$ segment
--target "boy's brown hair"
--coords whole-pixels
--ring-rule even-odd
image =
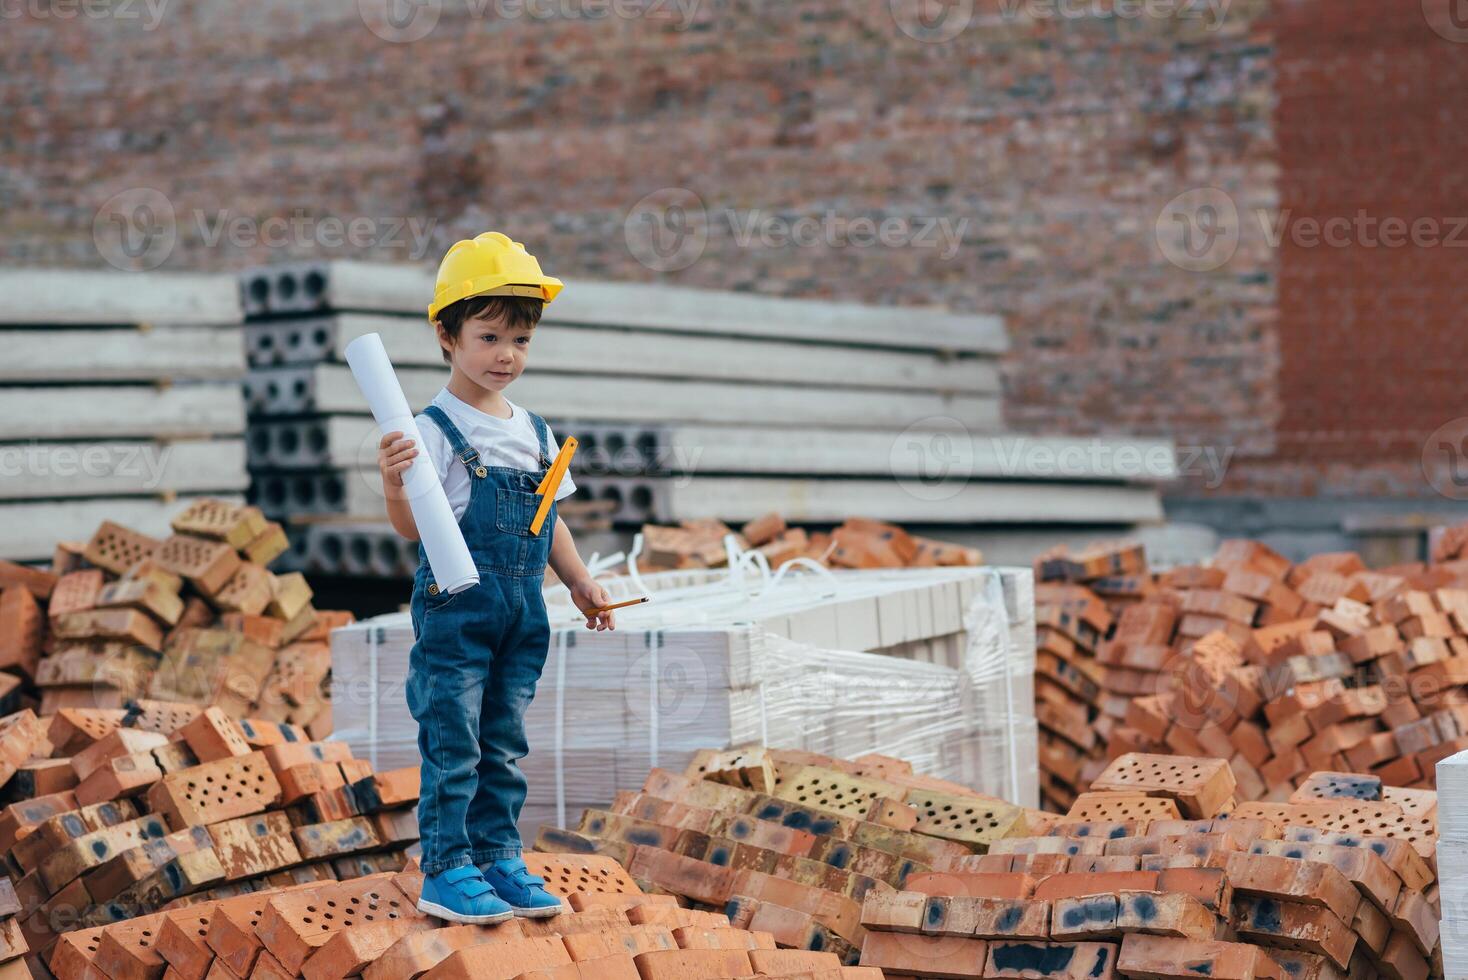
[[[470,297],[451,304],[439,312],[438,320],[453,343],[457,344],[464,322],[477,316],[504,322],[509,329],[534,329],[541,318],[545,305],[543,300],[534,298],[498,295]],[[440,348],[444,363],[451,363],[451,358],[447,350]]]

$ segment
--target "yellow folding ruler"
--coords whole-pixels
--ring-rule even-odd
[[[543,495],[534,518],[530,526],[531,535],[538,536],[547,516],[559,486],[569,466],[578,444],[576,437],[567,437],[551,467],[537,488],[535,493]]]

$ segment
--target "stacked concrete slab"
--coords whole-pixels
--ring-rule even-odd
[[[1003,434],[998,360],[1008,343],[998,318],[928,309],[896,309],[659,286],[579,281],[547,308],[529,371],[515,386],[514,397],[581,442],[574,469],[583,500],[598,501],[619,527],[707,518],[744,522],[776,510],[793,523],[838,523],[851,514],[924,525],[1137,524],[1162,517],[1155,485],[1173,476],[1170,444],[1129,441],[1038,439]],[[304,567],[365,572],[413,563],[413,553],[381,535],[382,503],[375,463],[376,430],[341,355],[346,343],[365,332],[381,334],[412,406],[422,408],[448,377],[425,313],[433,276],[425,267],[328,263],[259,268],[241,276],[251,368],[247,389],[254,501],[273,516],[310,523],[314,531],[298,536]]]
[[[108,519],[152,535],[164,534],[179,500],[219,494],[239,501],[248,485],[244,446],[245,416],[240,384],[245,372],[241,306],[231,276],[31,269],[0,269],[0,452],[5,474],[0,481],[0,558],[29,561],[49,558],[56,541],[85,541],[99,524]]]

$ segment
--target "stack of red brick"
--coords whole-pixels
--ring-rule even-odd
[[[331,732],[329,630],[352,621],[351,613],[314,610],[311,590],[300,573],[274,575],[265,567],[289,545],[280,525],[266,521],[257,509],[206,499],[191,504],[172,521],[173,535],[162,541],[105,521],[86,544],[59,544],[49,571],[0,561],[0,711],[29,706],[48,716],[65,707],[115,708],[136,697],[221,705],[234,718],[250,717],[299,725],[317,739]]]
[[[1322,769],[1376,775],[1389,786],[1432,788],[1436,761],[1468,746],[1468,710],[1461,695],[1468,686],[1468,562],[1457,559],[1368,570],[1354,553],[1325,554],[1294,565],[1257,542],[1231,541],[1207,564],[1149,574],[1137,546],[1102,546],[1079,556],[1053,554],[1038,562],[1037,611],[1038,630],[1037,713],[1041,727],[1042,792],[1049,807],[1064,811],[1110,759],[1132,750],[1230,759],[1244,799],[1285,800],[1311,772]]]
[[[537,847],[614,856],[648,887],[668,891],[706,908],[727,910],[734,925],[771,933],[781,946],[833,952],[847,965],[859,961],[865,932],[860,922],[861,901],[872,890],[892,892],[908,877],[984,849],[990,843],[1053,820],[1052,816],[981,796],[964,787],[914,773],[907,763],[880,755],[848,761],[791,750],[751,749],[700,753],[683,774],[654,769],[638,793],[621,792],[608,810],[587,810],[576,831],[542,830]]]
[[[682,908],[668,896],[643,894],[622,868],[606,858],[527,853],[527,864],[569,908],[558,917],[514,920],[492,926],[448,925],[415,910],[423,876],[414,870],[368,874],[350,881],[300,883],[232,897],[195,899],[128,922],[68,933],[55,946],[48,963],[57,980],[140,980],[167,976],[171,980],[289,980],[337,980],[358,975],[367,980],[652,980],[697,980],[756,976],[808,980],[882,980],[879,971],[841,968],[832,954],[777,949],[769,934],[733,928],[725,915]]]
[[[851,518],[830,532],[810,532],[798,527],[789,527],[781,515],[772,512],[746,524],[738,532],[718,520],[688,520],[677,526],[644,525],[642,531],[644,549],[638,564],[645,570],[719,567],[727,562],[726,536],[733,535],[741,549],[757,548],[774,566],[800,556],[840,568],[927,567],[983,564],[980,550],[909,534],[897,525],[861,518]]]
[[[172,702],[137,701],[122,709],[64,709],[44,722],[28,709],[0,721],[0,783],[10,784],[23,767],[32,775],[25,798],[0,810],[0,852],[13,893],[0,898],[8,915],[0,961],[27,955],[31,975],[43,977],[59,935],[74,929],[128,923],[117,934],[150,941],[158,932],[139,920],[174,904],[232,897],[280,886],[354,877],[404,867],[407,847],[417,839],[417,768],[375,773],[342,743],[312,742],[299,727],[258,719],[237,722],[219,708]],[[58,971],[58,977],[158,978],[162,969],[120,974]],[[78,948],[97,953],[96,943],[87,939]]]
[[[1233,774],[1225,761],[1128,754],[1112,763],[1064,817],[1039,836],[1011,836],[990,843],[986,854],[950,859],[931,872],[909,875],[900,891],[874,890],[866,894],[861,921],[867,931],[861,963],[881,967],[888,977],[1074,978],[1091,977],[1331,980],[1344,977],[1419,980],[1442,975],[1435,874],[1431,865],[1433,793],[1416,798],[1417,812],[1360,801],[1361,782],[1323,774],[1306,781],[1292,804],[1235,803]]]

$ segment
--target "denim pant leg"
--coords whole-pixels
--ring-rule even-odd
[[[548,656],[549,630],[539,576],[501,579],[510,608],[520,608],[521,614],[509,623],[501,649],[497,652],[483,696],[479,730],[478,788],[468,812],[469,832],[476,864],[520,856],[522,844],[517,825],[527,794],[528,781],[516,763],[529,753],[524,719]]]
[[[410,712],[419,725],[418,743],[422,760],[418,809],[424,874],[433,875],[472,862],[467,813],[475,792],[476,768],[480,761],[478,732],[491,655],[479,633],[462,628],[475,604],[472,594],[478,588],[426,608],[416,595],[413,603],[418,639],[410,655],[406,692]]]

